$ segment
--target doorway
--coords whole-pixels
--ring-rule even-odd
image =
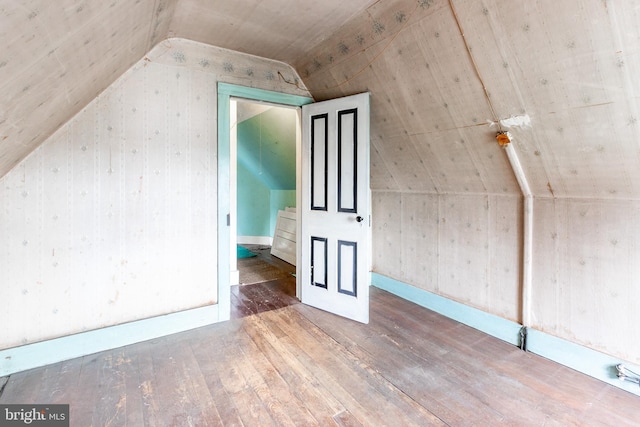
[[[296,235],[301,237],[296,242],[296,295],[305,304],[367,324],[369,317],[369,303],[371,232],[369,173],[369,101],[370,93],[363,93],[315,103],[311,98],[243,87],[224,83],[218,83],[218,263],[217,304],[219,321],[229,320],[230,316],[230,293],[232,272],[237,270],[235,224],[236,197],[231,172],[234,167],[231,139],[232,131],[231,112],[232,98],[240,98],[298,107],[297,112],[296,186],[299,190],[296,199]],[[337,194],[329,199],[328,194]]]
[[[299,107],[313,102],[312,98],[244,87],[225,83],[218,83],[218,222],[218,313],[220,321],[229,320],[231,309],[231,285],[239,282],[237,266],[237,237],[236,217],[237,195],[234,187],[237,173],[235,161],[237,153],[231,151],[236,149],[235,144],[231,144],[231,137],[236,132],[232,130],[232,117],[236,117],[236,111],[232,111],[236,103],[231,100],[242,99],[291,107]],[[297,235],[300,231],[299,213],[297,213]],[[297,173],[296,180],[296,188],[300,188],[300,177]],[[300,164],[300,155],[299,150],[296,154],[296,165]],[[296,140],[301,140],[299,127],[296,131]],[[299,285],[296,280],[296,295],[300,295]],[[299,109],[295,108],[298,116],[297,123],[301,122]],[[299,258],[299,247],[296,251]],[[298,199],[295,205],[299,205]]]
[[[296,107],[284,107],[276,104],[233,98],[231,102],[231,162],[235,164],[235,180],[232,173],[232,195],[235,194],[236,208],[231,220],[237,244],[236,259],[237,276],[233,270],[231,289],[231,319],[284,307],[299,302],[296,296],[296,248],[295,211],[297,203],[296,183],[297,179],[297,156],[299,128],[299,115]]]

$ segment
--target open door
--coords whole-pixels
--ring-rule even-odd
[[[371,234],[369,172],[369,93],[356,95],[302,106],[302,179],[300,212],[302,227],[299,243],[301,247],[300,272],[301,299],[303,303],[364,323],[369,321],[370,247]]]

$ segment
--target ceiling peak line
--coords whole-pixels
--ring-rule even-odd
[[[154,36],[155,31],[154,27],[155,25],[158,21],[153,19],[149,21],[149,22],[147,38],[146,49],[147,52],[152,49],[152,44]],[[159,8],[158,2],[161,0],[155,0],[153,10],[157,20],[158,18],[159,20],[159,13],[156,12],[160,9]]]
[[[449,0],[450,8],[458,28],[467,52],[471,62],[476,75],[481,83],[487,102],[491,112],[494,122],[498,123],[499,131],[502,132],[502,128],[499,120],[492,103],[485,83],[480,73],[477,65],[473,56],[457,14],[455,8],[453,4],[453,0]]]

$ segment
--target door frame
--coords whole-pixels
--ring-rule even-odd
[[[230,225],[231,217],[231,160],[231,98],[239,98],[259,102],[265,102],[293,107],[300,107],[314,102],[313,98],[242,86],[227,83],[217,82],[217,107],[218,117],[217,128],[218,132],[217,145],[217,154],[218,158],[217,167],[217,214],[217,244],[217,301],[219,313],[219,321],[230,320],[231,254],[231,229]],[[301,226],[299,214],[301,210],[297,209],[297,231],[299,236]],[[297,171],[296,183],[298,194],[301,189],[300,184],[300,175]],[[301,130],[301,114],[298,114],[299,128]],[[298,241],[297,246],[297,254],[300,255],[300,245]],[[301,155],[298,147],[297,158]],[[297,146],[301,143],[298,136]]]

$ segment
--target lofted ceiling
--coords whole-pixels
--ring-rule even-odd
[[[0,0],[0,39],[3,43],[0,55],[0,177],[6,173],[57,129],[77,113],[143,56],[156,44],[166,37],[175,4],[174,0],[115,1],[41,0]]]
[[[325,38],[373,1],[368,0],[308,2],[281,0],[256,1],[252,0],[112,0],[108,1],[86,0],[0,0],[0,39],[3,43],[0,55],[0,176],[4,175],[57,129],[77,113],[157,44],[170,37],[180,37],[285,62],[292,62]]]
[[[362,12],[377,0],[332,0],[310,1],[272,0],[236,0],[232,1],[218,0],[178,0],[178,6],[175,11],[167,36],[184,38],[292,64],[305,56],[307,52],[325,40],[353,17]]]
[[[485,0],[294,1],[288,0],[112,0],[108,2],[85,0],[0,0],[0,36],[4,42],[0,57],[0,177],[7,172],[157,44],[170,37],[179,37],[285,62],[293,66],[316,100],[368,91],[372,93],[372,188],[381,190],[442,193],[520,194],[517,182],[494,137],[498,130],[510,130],[535,196],[613,199],[640,199],[640,79],[640,6],[633,0],[595,0],[584,2]]]

